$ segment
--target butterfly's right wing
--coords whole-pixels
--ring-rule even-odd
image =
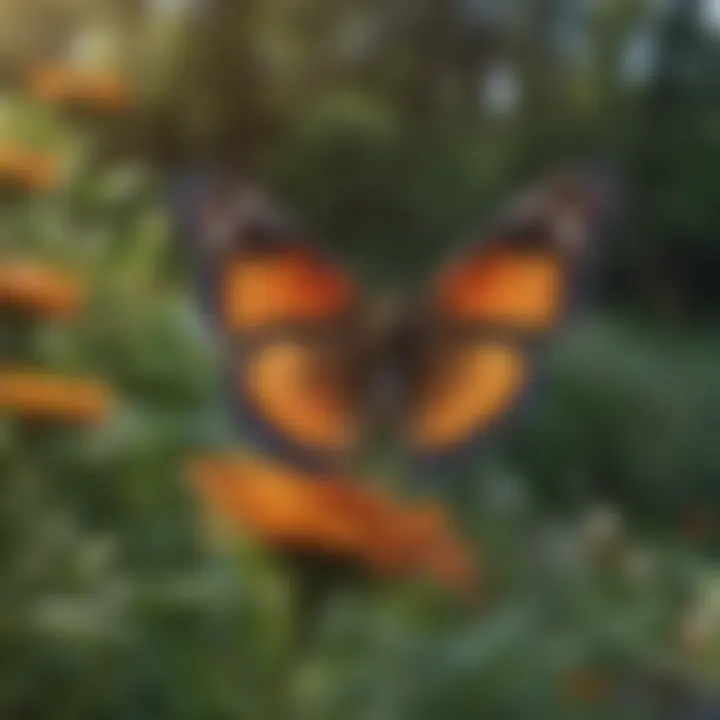
[[[571,170],[550,175],[513,200],[489,231],[473,238],[469,247],[439,272],[428,293],[421,344],[415,355],[421,360],[415,379],[414,405],[409,417],[408,434],[414,457],[431,466],[457,456],[505,422],[524,401],[535,381],[549,342],[584,303],[578,303],[586,288],[589,273],[595,272],[598,240],[614,208],[611,177],[584,170]]]

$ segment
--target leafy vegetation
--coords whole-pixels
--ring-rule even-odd
[[[0,621],[0,717],[64,719],[385,718],[658,718],[663,710],[685,719],[717,685],[720,669],[718,548],[720,351],[718,328],[720,104],[715,80],[720,61],[717,25],[700,0],[576,2],[293,2],[282,0],[170,2],[28,3],[1,0],[0,59],[7,81],[0,111],[0,263],[29,261],[73,275],[88,295],[77,318],[35,317],[0,307],[0,363],[100,379],[113,391],[112,410],[103,424],[77,427],[5,413],[0,421],[0,519],[2,578]],[[531,413],[469,470],[448,476],[438,491],[482,564],[483,599],[469,607],[428,582],[337,584],[311,615],[297,611],[291,571],[268,547],[232,533],[201,513],[183,467],[195,448],[239,443],[216,384],[217,358],[193,309],[186,275],[170,233],[164,191],[169,173],[201,156],[262,180],[321,234],[370,286],[419,282],[517,181],[547,164],[577,154],[609,155],[625,172],[626,220],[604,249],[599,301],[593,315],[555,346],[548,380]],[[73,108],[33,97],[25,73],[55,45],[70,48],[60,59],[106,79],[116,71],[132,79],[132,106],[107,112],[93,83]],[[59,162],[52,189],[29,165],[13,176],[1,149],[21,147]]]

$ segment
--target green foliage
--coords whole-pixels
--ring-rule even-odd
[[[113,385],[118,403],[105,425],[86,429],[39,425],[4,415],[0,420],[0,717],[62,720],[331,719],[365,720],[655,718],[669,708],[662,692],[668,677],[691,688],[716,685],[720,666],[717,552],[720,404],[720,340],[713,311],[718,299],[718,168],[717,37],[693,19],[698,3],[668,2],[664,17],[645,3],[506,2],[493,20],[463,3],[289,3],[277,0],[237,4],[206,1],[204,11],[139,8],[138,3],[104,3],[138,81],[140,102],[127,122],[75,124],[54,109],[29,101],[17,84],[1,107],[2,137],[61,154],[68,173],[53,193],[2,202],[0,258],[23,256],[79,273],[91,291],[84,315],[71,325],[0,321],[2,339],[17,340],[11,360],[54,371],[98,375]],[[618,159],[628,175],[626,223],[603,250],[605,300],[595,317],[557,342],[532,411],[462,478],[447,477],[440,491],[483,566],[483,602],[470,607],[423,583],[337,587],[309,616],[298,612],[291,570],[269,549],[242,537],[218,542],[187,481],[183,464],[198,449],[238,443],[219,387],[216,348],[195,314],[168,226],[162,191],[168,173],[199,149],[263,178],[370,285],[410,285],[427,277],[519,178],[540,166],[585,151],[605,151]],[[0,3],[2,41],[21,26],[30,47],[1,53],[19,63],[44,46],[41,4]],[[639,28],[657,38],[658,70],[642,86],[623,80],[621,56]],[[521,90],[519,106],[503,115],[483,102],[483,84],[499,60],[514,70]],[[588,696],[576,674],[588,668],[610,688]],[[90,10],[75,1],[55,10],[73,26]],[[688,539],[686,517],[701,509],[711,525]]]
[[[553,495],[576,501],[594,497],[610,497],[638,510],[674,523],[688,510],[716,503],[716,479],[720,470],[720,457],[708,437],[717,430],[720,386],[716,370],[717,340],[708,330],[701,335],[653,331],[646,325],[607,319],[587,326],[569,336],[559,350],[533,418],[527,424],[523,438],[515,436],[517,456],[534,478]]]

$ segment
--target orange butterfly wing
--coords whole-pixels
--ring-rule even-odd
[[[603,210],[605,191],[600,182],[589,176],[575,174],[551,179],[514,203],[486,240],[474,243],[469,252],[443,270],[430,290],[423,363],[406,429],[410,444],[418,455],[427,459],[447,457],[497,425],[517,407],[536,374],[539,345],[561,326],[577,302],[593,248],[594,238]]]
[[[353,318],[358,308],[358,294],[349,276],[252,192],[240,188],[215,196],[204,184],[184,204],[196,210],[186,223],[184,235],[192,246],[200,298],[228,346],[231,393],[236,416],[253,445],[300,466],[316,467],[333,464],[352,448],[357,434],[358,412],[352,404],[346,358]]]
[[[231,256],[222,278],[221,297],[224,324],[232,331],[246,332],[286,323],[325,321],[339,315],[349,308],[355,299],[355,291],[347,275],[309,248],[282,245],[268,250],[239,252]]]
[[[363,422],[363,396],[374,392],[358,370],[362,316],[357,290],[348,275],[254,193],[238,187],[220,188],[197,182],[180,202],[181,230],[191,249],[200,299],[229,346],[230,390],[237,416],[255,447],[294,465],[313,468],[335,467],[357,444]],[[411,401],[402,428],[416,457],[440,460],[454,454],[506,418],[519,403],[536,374],[538,346],[560,327],[575,304],[600,221],[606,216],[606,187],[587,174],[552,177],[514,202],[485,241],[473,243],[468,252],[440,272],[429,293],[419,346],[413,343],[402,377],[393,369],[397,381],[410,386]]]

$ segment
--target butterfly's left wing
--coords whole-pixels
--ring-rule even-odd
[[[534,381],[545,343],[577,309],[594,265],[597,240],[610,208],[609,178],[588,172],[564,171],[544,180],[511,203],[485,237],[474,239],[469,249],[439,273],[429,292],[416,343],[417,362],[412,380],[412,399],[405,430],[415,458],[431,463],[456,456],[503,421],[522,403]]]
[[[186,180],[174,199],[181,237],[190,253],[197,294],[208,319],[217,330],[214,340],[224,343],[228,372],[227,395],[241,430],[254,448],[292,465],[312,469],[334,468],[353,447],[358,429],[357,384],[352,381],[359,294],[347,273],[262,196],[232,179],[199,176]]]

